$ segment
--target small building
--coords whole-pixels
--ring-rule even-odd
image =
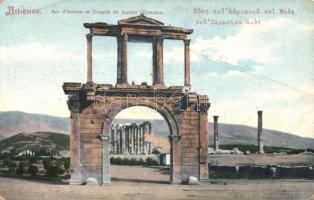
[[[171,160],[170,153],[163,153],[159,154],[158,160],[158,164],[161,165],[163,165],[170,166],[171,162]]]

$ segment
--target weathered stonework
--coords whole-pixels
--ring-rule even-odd
[[[110,184],[110,161],[109,156],[110,146],[111,124],[116,115],[121,111],[131,106],[144,106],[154,109],[162,115],[169,126],[170,134],[169,138],[171,149],[171,163],[170,182],[175,183],[186,182],[189,177],[196,177],[200,180],[208,180],[208,163],[207,159],[208,133],[207,127],[208,119],[207,111],[209,107],[208,97],[204,95],[198,95],[190,90],[190,80],[189,42],[187,35],[192,33],[192,29],[187,29],[165,26],[159,21],[141,15],[136,17],[120,20],[118,25],[109,25],[104,23],[84,24],[85,27],[89,28],[92,35],[112,36],[117,37],[118,45],[118,65],[117,82],[115,86],[108,84],[97,84],[92,82],[91,49],[92,45],[90,35],[88,37],[88,80],[86,84],[74,83],[64,83],[63,88],[65,92],[69,97],[68,106],[71,112],[71,183],[81,184],[86,183],[87,179],[97,180],[97,184]],[[153,42],[153,85],[129,85],[127,79],[127,41],[138,41]],[[185,41],[185,86],[179,86],[165,87],[163,79],[163,46],[161,42],[165,39],[175,39]]]

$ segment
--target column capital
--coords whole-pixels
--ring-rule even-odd
[[[90,34],[86,34],[86,38],[88,42],[92,42],[92,40],[93,34],[89,33]]]
[[[191,39],[184,39],[183,41],[186,46],[189,46],[190,44]]]
[[[155,36],[154,38],[155,42],[161,44],[159,45],[163,45],[164,38],[162,37],[164,36]]]
[[[69,110],[74,113],[79,113],[81,108],[80,96],[78,95],[72,95],[74,96],[70,96],[67,102]]]
[[[128,40],[128,34],[126,33],[122,33],[121,36],[123,39],[124,40]]]

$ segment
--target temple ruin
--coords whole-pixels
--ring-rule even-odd
[[[71,177],[70,184],[84,184],[91,180],[95,183],[102,185],[111,184],[110,163],[110,142],[112,121],[120,111],[133,106],[145,106],[153,109],[163,116],[168,125],[170,133],[169,137],[171,158],[170,173],[170,183],[185,183],[192,177],[198,180],[208,180],[208,154],[207,150],[208,142],[208,112],[209,104],[207,95],[199,95],[191,90],[190,75],[190,41],[189,36],[194,30],[179,27],[167,26],[155,19],[141,15],[120,20],[114,25],[101,22],[95,23],[85,23],[84,27],[90,32],[86,35],[87,41],[87,83],[64,82],[63,89],[68,98],[68,106],[71,112],[71,137],[70,141],[71,165]],[[117,79],[116,84],[98,84],[93,82],[92,53],[92,37],[113,36],[117,41]],[[152,85],[143,84],[139,85],[128,83],[128,42],[143,42],[152,44],[153,55],[152,70],[153,78]],[[164,81],[163,58],[163,40],[183,40],[184,56],[184,83],[180,86],[165,86]],[[149,68],[152,66],[140,66]]]
[[[115,154],[138,155],[150,155],[152,152],[153,148],[153,144],[150,142],[145,141],[145,135],[150,135],[152,132],[152,125],[150,122],[146,121],[145,122],[138,124],[140,123],[124,124],[116,124],[111,126],[110,147],[110,154],[115,155]]]

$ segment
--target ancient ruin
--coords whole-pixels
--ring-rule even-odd
[[[258,131],[257,137],[258,135],[257,139],[258,151],[260,153],[264,153],[264,150],[262,138],[263,128],[262,115],[263,111],[259,111],[257,112],[258,114],[258,126],[257,133]]]
[[[111,126],[110,145],[110,154],[144,155],[150,155],[152,152],[153,148],[153,144],[150,142],[145,141],[145,135],[150,135],[152,132],[152,124],[148,121],[147,121],[140,124],[136,123],[128,124],[116,124]]]
[[[95,183],[104,185],[111,184],[110,169],[110,132],[112,121],[119,112],[131,106],[144,106],[154,109],[162,115],[169,126],[170,134],[169,138],[171,158],[170,177],[170,183],[179,183],[186,182],[193,177],[199,180],[208,180],[208,163],[207,159],[208,133],[207,127],[208,123],[208,117],[207,113],[209,106],[208,97],[204,95],[199,95],[191,91],[190,76],[190,41],[189,36],[194,30],[178,27],[166,26],[160,21],[142,15],[125,19],[119,20],[117,25],[102,23],[85,23],[84,27],[88,29],[87,40],[87,82],[83,84],[66,82],[63,86],[64,92],[69,96],[68,105],[71,112],[71,184],[83,184],[90,180]],[[117,38],[117,81],[115,85],[109,84],[98,84],[93,82],[92,65],[92,38],[97,36],[109,36]],[[153,55],[153,85],[144,84],[138,85],[128,83],[128,42],[141,42],[152,43]],[[163,70],[163,41],[167,39],[183,41],[184,53],[184,86],[165,86]]]
[[[219,140],[218,135],[218,120],[219,116],[213,116],[214,122],[214,151],[217,151],[219,148],[219,143],[218,138]]]

